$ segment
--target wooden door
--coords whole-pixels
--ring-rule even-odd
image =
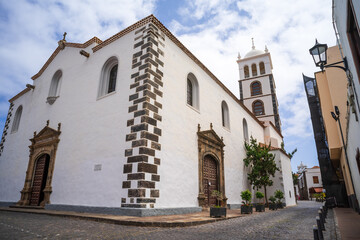
[[[45,154],[44,154],[37,160],[34,172],[34,174],[32,186],[32,190],[30,200],[30,205],[34,206],[38,206],[41,202],[43,199],[43,189],[45,188],[48,168],[49,159],[49,155]]]
[[[208,206],[212,206],[216,205],[216,197],[212,196],[212,191],[214,190],[218,190],[218,185],[217,176],[218,174],[217,163],[215,159],[209,155],[206,155],[204,159],[203,170],[203,182],[205,197],[205,202]]]

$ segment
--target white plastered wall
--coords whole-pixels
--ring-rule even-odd
[[[348,0],[336,0],[334,4],[335,18],[336,25],[340,36],[341,45],[345,56],[347,58],[348,66],[350,70],[353,75],[354,86],[358,97],[360,97],[360,84],[359,77],[354,64],[354,60],[349,43],[347,32],[347,27],[348,21],[347,16],[348,10],[347,8],[348,4]],[[351,113],[349,116],[348,132],[347,139],[347,150],[349,162],[349,166],[351,170],[355,191],[358,201],[360,201],[360,174],[356,161],[356,149],[360,147],[360,127],[359,122],[355,120],[355,115]],[[360,23],[360,1],[353,0],[352,2],[355,12],[357,22]],[[358,111],[358,115],[360,118],[360,114]]]
[[[271,153],[275,155],[275,160],[277,165],[280,169],[280,171],[276,171],[275,176],[276,177],[272,177],[273,182],[273,186],[268,187],[267,189],[267,193],[268,197],[273,196],[276,190],[280,190],[285,193],[284,194],[285,199],[283,200],[286,204],[286,206],[291,206],[296,204],[294,189],[293,181],[292,177],[291,164],[290,160],[282,151],[278,150],[272,150]]]
[[[197,125],[201,124],[201,130],[209,130],[212,122],[214,131],[220,136],[224,138],[225,148],[225,159],[224,163],[226,196],[229,204],[240,203],[240,192],[249,187],[243,161],[245,154],[242,123],[244,117],[248,123],[249,134],[263,142],[263,127],[254,119],[212,79],[181,50],[173,42],[166,38],[165,47],[163,113],[163,135],[160,141],[162,145],[161,156],[161,164],[159,168],[161,179],[160,184],[160,197],[157,201],[156,207],[187,207],[198,206],[199,182],[198,156]],[[196,76],[199,86],[199,109],[195,109],[186,104],[186,77],[191,72]],[[230,119],[230,130],[222,127],[221,112],[221,104],[223,100],[228,104]]]
[[[257,96],[251,96],[251,88],[250,86],[253,82],[258,81],[261,83],[262,93],[262,95],[271,94],[270,84],[269,75],[264,75],[266,76],[262,76],[255,78],[254,78],[247,80],[243,80],[242,83],[243,93],[243,97],[244,99],[252,97],[259,97]]]
[[[126,149],[125,136],[128,131],[126,127],[126,121],[131,118],[128,113],[128,103],[133,47],[134,34],[131,33],[94,53],[92,51],[93,44],[85,49],[91,56],[87,58],[79,54],[80,48],[67,47],[60,52],[39,78],[34,81],[35,90],[30,92],[14,101],[14,110],[22,103],[23,111],[18,133],[8,134],[3,154],[0,160],[0,201],[18,201],[22,190],[29,157],[28,147],[34,131],[38,132],[46,126],[46,121],[50,120],[50,127],[56,129],[58,123],[62,123],[60,139],[56,156],[50,200],[52,204],[86,205],[93,206],[120,207],[121,196],[128,194],[122,188],[122,183],[124,179],[123,166],[125,160],[124,151]],[[119,62],[116,92],[97,100],[97,97],[101,70],[105,61],[115,55]],[[53,74],[60,69],[62,73],[60,96],[52,106],[46,103]],[[94,166],[101,163],[101,171],[94,171]]]

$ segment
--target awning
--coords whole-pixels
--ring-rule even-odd
[[[313,187],[309,189],[309,192],[312,193],[322,193],[323,192],[323,188],[321,187]]]

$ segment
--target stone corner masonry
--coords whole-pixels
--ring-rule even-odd
[[[160,141],[162,130],[158,125],[162,120],[161,112],[162,106],[161,100],[163,95],[162,91],[163,83],[163,71],[164,64],[163,60],[164,54],[163,50],[165,46],[165,35],[151,22],[143,26],[138,28],[135,32],[133,48],[134,52],[132,60],[132,71],[131,78],[133,81],[130,86],[129,104],[128,111],[131,118],[127,120],[128,134],[124,137],[129,147],[125,151],[124,155],[126,159],[126,163],[124,165],[123,172],[126,176],[126,180],[122,184],[122,188],[127,190],[127,196],[121,199],[121,207],[126,208],[155,208],[156,200],[161,195],[157,185],[160,181],[160,176],[158,170],[161,161],[157,156],[157,152],[161,151],[161,146]]]

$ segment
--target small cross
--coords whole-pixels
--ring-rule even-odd
[[[65,38],[67,34],[65,31],[63,35],[63,39],[65,42]]]

